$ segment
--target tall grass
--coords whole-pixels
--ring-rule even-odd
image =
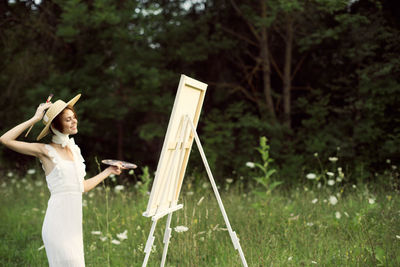
[[[311,180],[290,189],[277,188],[266,197],[243,191],[242,181],[229,182],[220,185],[221,196],[233,229],[237,233],[249,266],[400,266],[400,194],[381,185],[361,184],[354,186],[350,184],[337,186],[335,190],[327,186],[318,187]],[[141,215],[146,208],[148,197],[141,194],[139,189],[133,186],[124,188],[117,191],[113,188],[99,186],[92,191],[84,194],[83,221],[85,258],[86,266],[140,266],[144,258],[144,248],[151,225],[151,219]],[[234,249],[215,198],[206,178],[201,182],[189,178],[184,181],[184,186],[180,198],[185,207],[173,214],[171,227],[182,226],[189,227],[187,232],[172,232],[167,258],[167,266],[241,266],[240,258]],[[0,266],[47,266],[47,260],[41,237],[41,229],[49,194],[41,174],[27,174],[26,177],[3,177],[0,183]],[[148,266],[159,266],[163,247],[162,241],[165,227],[166,218],[162,218],[157,225],[153,249]],[[127,229],[127,239],[117,237]],[[332,194],[339,201],[335,204],[329,200]],[[108,210],[105,201],[106,193],[108,189]]]

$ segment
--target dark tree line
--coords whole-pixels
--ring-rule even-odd
[[[207,155],[218,177],[238,177],[249,173],[244,163],[258,160],[256,148],[260,136],[267,136],[271,145],[271,155],[283,179],[300,178],[299,173],[313,167],[316,162],[313,155],[316,151],[324,162],[330,156],[338,156],[340,165],[368,177],[373,172],[386,168],[386,160],[391,159],[392,164],[398,163],[400,153],[400,88],[399,84],[400,70],[400,13],[395,1],[362,0],[356,1],[332,0],[256,0],[166,1],[45,0],[40,1],[1,1],[0,6],[0,77],[1,99],[0,128],[2,133],[33,115],[37,104],[45,100],[50,92],[55,94],[55,99],[68,99],[80,92],[84,95],[77,106],[80,133],[76,138],[87,160],[89,169],[95,170],[94,156],[129,160],[155,169],[162,144],[180,75],[185,74],[209,84],[199,128]],[[33,160],[0,147],[1,169],[27,167]],[[199,171],[200,158],[193,152],[190,170]],[[28,140],[33,142],[41,127],[35,126]]]

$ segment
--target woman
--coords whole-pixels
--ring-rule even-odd
[[[78,120],[73,107],[80,97],[80,93],[67,103],[59,99],[53,104],[52,102],[40,104],[34,116],[29,120],[18,125],[0,137],[0,142],[14,151],[39,158],[45,173],[47,184],[51,194],[42,228],[42,237],[50,267],[80,267],[85,266],[84,259],[82,228],[82,192],[87,192],[92,189],[111,174],[119,175],[122,168],[113,166],[109,167],[94,177],[84,180],[86,174],[84,161],[79,148],[69,136],[77,133]],[[16,140],[22,132],[42,119],[45,126],[37,138],[39,140],[51,132],[53,135],[51,144],[21,142]]]

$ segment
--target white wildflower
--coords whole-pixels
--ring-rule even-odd
[[[317,184],[317,188],[320,189],[322,185],[320,182]]]
[[[246,166],[250,168],[254,168],[255,167],[255,163],[251,162],[247,162],[246,165]]]
[[[107,237],[105,236],[101,236],[100,239],[102,242],[106,241],[107,239]]]
[[[316,175],[314,173],[310,173],[306,175],[306,178],[312,180],[316,178]]]
[[[29,175],[35,174],[36,170],[34,169],[29,169],[27,172],[27,174],[31,174]]]
[[[329,157],[329,161],[334,162],[338,161],[338,158],[336,157]]]
[[[184,226],[177,226],[173,229],[177,232],[183,232],[188,231],[188,227]]]
[[[209,184],[207,183],[203,183],[202,186],[204,189],[208,188]]]
[[[82,201],[82,205],[83,207],[87,207],[87,203],[86,199]]]
[[[333,186],[335,183],[335,181],[331,179],[329,180],[328,180],[327,184],[331,186]]]
[[[227,177],[226,182],[230,184],[231,182],[232,184],[233,180],[232,178],[228,178]]]
[[[132,168],[128,173],[129,175],[133,175],[134,174],[134,170]]]
[[[338,199],[334,196],[330,196],[329,199],[329,203],[332,205],[336,205],[338,201]]]
[[[110,242],[116,245],[119,245],[121,242],[117,240],[114,239]]]
[[[314,204],[318,202],[318,199],[316,198],[311,201],[313,204]]]
[[[124,232],[117,234],[117,238],[121,240],[121,241],[127,239],[128,239],[127,234],[128,231],[126,229]]]
[[[335,212],[335,217],[338,219],[342,218],[341,217],[341,213],[338,211]]]
[[[349,214],[346,212],[343,213],[347,216],[345,217],[349,217]]]
[[[326,174],[331,177],[335,176],[334,175],[334,173],[332,172],[327,172]]]
[[[124,186],[122,185],[116,185],[114,189],[115,192],[118,193],[124,189]]]
[[[7,174],[8,177],[12,177],[13,175],[13,174],[10,170]]]
[[[390,159],[386,159],[386,163],[389,164],[391,163],[391,160]]]
[[[101,231],[91,231],[91,234],[96,235],[101,235]]]
[[[396,238],[399,239],[400,239],[400,235],[396,235]]]
[[[3,188],[5,188],[7,185],[4,181],[1,186]]]
[[[114,178],[115,176],[115,174],[110,174],[109,176],[110,178]]]
[[[318,153],[316,151],[314,154],[314,157],[318,157]]]
[[[194,192],[193,191],[189,191],[188,193],[187,191],[187,195],[190,196],[194,194]]]
[[[45,246],[43,244],[42,246],[38,248],[38,251],[42,250]]]
[[[306,225],[310,227],[314,225],[312,222],[307,222]]]
[[[356,186],[354,183],[352,186],[355,190]]]
[[[93,198],[94,194],[94,192],[90,192],[88,195],[89,198]]]
[[[43,185],[43,182],[40,180],[39,180],[35,182],[35,185],[39,187]]]
[[[341,182],[343,180],[339,177],[336,177],[336,182]]]
[[[317,262],[315,261],[311,261],[312,264],[317,264]]]
[[[392,165],[392,169],[395,170],[397,169],[397,166],[396,165]]]
[[[369,198],[368,200],[369,204],[374,204],[375,203],[375,199],[373,198]]]
[[[293,258],[291,255],[288,259],[288,261],[291,261]]]

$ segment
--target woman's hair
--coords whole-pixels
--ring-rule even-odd
[[[74,114],[75,118],[78,119],[77,116],[77,115],[73,107],[74,106],[68,106],[54,118],[52,122],[52,126],[57,130],[62,133],[63,133],[62,115],[67,109],[71,110]],[[50,131],[54,134],[51,129],[50,127]]]

